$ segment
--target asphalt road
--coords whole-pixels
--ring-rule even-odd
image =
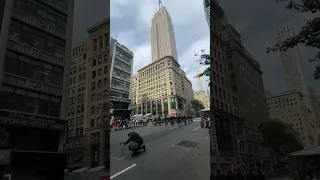
[[[149,126],[120,131],[111,132],[111,151],[110,155],[111,161],[111,179],[118,180],[141,180],[145,179],[160,180],[184,180],[205,179],[209,179],[210,174],[209,134],[208,129],[200,128],[200,124],[199,119],[195,119],[192,124],[183,125],[182,127],[173,127],[169,123],[167,128],[163,125],[160,127]],[[126,147],[124,153],[119,143],[127,139],[127,134],[132,131],[139,133],[143,137],[147,150],[138,154],[133,157],[127,146]],[[176,145],[183,140],[190,141],[183,143],[188,147]]]

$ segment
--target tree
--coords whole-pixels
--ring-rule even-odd
[[[318,53],[314,57],[309,59],[309,62],[318,62],[315,68],[313,75],[314,79],[320,79],[320,66],[319,62],[320,58],[320,17],[316,17],[311,20],[306,20],[304,25],[301,29],[299,33],[293,37],[289,38],[283,42],[267,48],[267,52],[285,51],[298,45],[299,44],[303,44],[308,47],[318,48]],[[286,9],[294,10],[298,11],[302,13],[309,13],[314,14],[320,12],[320,0],[299,0],[299,4],[292,0],[276,0],[278,4],[279,2],[286,3]]]
[[[302,149],[302,146],[299,140],[295,138],[295,136],[287,131],[287,127],[283,123],[279,122],[268,122],[260,124],[260,128],[261,132],[262,132],[264,144],[265,145],[273,149],[277,156],[277,158],[280,158],[288,154],[288,153],[296,151]]]
[[[205,49],[201,49],[201,55],[196,54],[194,55],[200,57],[199,60],[196,61],[200,63],[200,65],[202,65],[206,66],[206,68],[202,73],[195,77],[196,78],[204,76],[206,76],[210,78],[210,62],[211,58],[210,55],[209,55],[205,53]]]
[[[197,112],[201,110],[205,109],[205,108],[202,102],[198,100],[194,99],[196,100],[192,100],[191,102],[193,109]]]

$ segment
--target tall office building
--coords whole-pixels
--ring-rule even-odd
[[[264,147],[263,142],[262,135],[259,129],[260,124],[270,120],[267,107],[265,91],[262,76],[263,73],[259,64],[246,49],[241,42],[241,36],[233,26],[229,24],[230,25],[225,26],[223,31],[222,38],[226,46],[226,54],[228,66],[228,70],[231,90],[238,96],[239,109],[240,113],[240,118],[243,119],[243,134],[245,134],[244,138],[240,140],[240,148],[241,160],[245,168],[250,168],[250,165],[253,161],[255,164],[269,159],[269,149]]]
[[[210,28],[210,1],[214,1],[212,0],[203,0],[204,10],[206,17],[207,22]]]
[[[175,38],[174,31],[172,23],[171,18],[165,7],[160,7],[159,11],[156,12],[152,20],[151,33],[151,40],[152,58],[152,62],[154,62],[167,56],[172,56],[178,63],[178,58]]]
[[[299,90],[295,92],[290,92],[277,96],[271,96],[267,98],[268,106],[271,119],[276,119],[288,124],[292,125],[295,130],[299,132],[299,136],[304,148],[311,148],[318,143],[316,140],[317,136],[315,134],[313,125],[306,119],[310,119],[311,114],[307,107],[305,106],[303,96]]]
[[[282,64],[284,69],[287,88],[288,91],[294,91],[298,90],[303,94],[309,94],[308,89],[303,72],[302,64],[301,62],[299,49],[296,45],[295,47],[291,48],[284,52],[280,52],[280,56],[282,61]],[[281,28],[277,31],[276,37],[277,43],[281,43],[285,41],[285,40],[294,36],[295,36],[294,29],[290,26],[288,25]]]
[[[210,130],[211,142],[211,167],[215,169],[219,169],[225,172],[230,171],[233,165],[241,162],[242,169],[249,169],[258,166],[262,167],[261,161],[270,161],[269,149],[262,146],[262,136],[258,128],[260,123],[269,120],[268,112],[265,97],[265,93],[262,80],[262,72],[259,65],[241,43],[241,36],[228,22],[224,12],[217,1],[213,1],[211,5],[211,12],[212,17],[210,30],[211,30],[211,58],[210,107],[212,114]]]
[[[204,76],[199,77],[197,78],[198,80],[198,85],[200,90],[202,91],[206,91],[206,87],[205,83]],[[199,76],[200,75],[202,71],[200,69],[196,71],[196,75]]]
[[[315,115],[314,113],[315,117],[317,126],[320,127],[320,98],[316,93],[314,90],[315,89],[310,88],[311,100],[313,104]],[[320,141],[320,138],[319,139]]]
[[[65,59],[69,59],[69,51],[71,48],[71,44],[73,24],[73,12],[74,0],[62,0],[58,2],[41,0],[35,1],[13,0],[2,0],[0,3],[0,24],[1,28],[0,45],[0,119],[1,142],[0,145],[2,162],[9,162],[6,169],[0,162],[0,174],[6,174],[7,169],[14,179],[26,171],[24,178],[32,178],[35,169],[41,167],[41,161],[51,161],[53,156],[60,164],[54,164],[63,171],[65,164],[61,164],[58,152],[62,152],[63,150],[67,128],[67,111],[68,81],[66,77],[68,76],[70,63]],[[43,150],[48,154],[55,152],[43,160]],[[61,172],[55,172],[54,178],[60,179]],[[16,154],[23,149],[24,156]],[[39,159],[38,161],[31,162],[31,159]],[[16,169],[18,164],[20,168]]]
[[[111,62],[109,57],[110,31],[110,19],[108,18],[88,28],[87,31],[90,37],[82,42],[73,46],[70,60],[71,64],[70,69],[69,100],[68,109],[68,117],[69,125],[68,142],[66,148],[66,153],[68,153],[68,168],[94,167],[99,166],[103,166],[109,163],[109,132],[108,132],[110,116],[110,72]]]
[[[138,84],[139,84],[137,75],[135,75],[131,77],[130,92],[129,96],[130,96],[131,101],[131,105],[130,107],[131,111],[131,115],[133,115],[137,114],[137,110],[136,112],[137,106],[137,98]]]
[[[205,83],[204,76],[202,76],[197,78],[198,80],[199,91],[195,92],[194,93],[194,99],[200,100],[199,101],[203,104],[205,108],[210,108],[210,99],[209,94],[205,85]],[[201,70],[197,70],[196,73],[197,77],[202,72]]]
[[[290,48],[286,51],[284,51],[280,52],[281,62],[282,60],[282,65],[284,70],[286,83],[288,92],[293,92],[300,91],[303,96],[303,101],[305,105],[309,110],[311,112],[311,116],[307,120],[311,122],[312,123],[312,127],[317,127],[318,122],[317,121],[317,116],[316,107],[315,107],[308,87],[304,76],[302,64],[300,56],[300,52],[298,46],[297,46]],[[292,37],[295,36],[295,35],[294,31],[292,27],[288,25],[287,25],[279,29],[278,30],[276,36],[277,43],[281,44],[283,42],[287,39]],[[314,129],[315,132],[318,129]]]
[[[237,138],[243,137],[243,133],[242,129],[244,120],[240,119],[238,98],[234,91],[231,88],[230,77],[227,61],[225,44],[222,38],[221,39],[224,28],[227,24],[225,20],[226,19],[224,10],[221,7],[215,0],[211,4],[211,17],[210,36],[211,34],[210,42],[211,66],[210,81],[210,108],[212,115],[210,119],[210,141],[211,146],[210,150],[211,162],[211,167],[214,169],[220,169],[224,171],[230,170],[233,164],[237,163],[238,150]],[[236,129],[237,134],[232,133],[230,129]],[[230,134],[227,137],[226,134]],[[224,160],[228,158],[228,161]]]
[[[130,109],[131,101],[129,97],[130,89],[131,78],[133,66],[133,54],[128,48],[121,44],[115,39],[111,38],[110,50],[111,56],[111,66],[110,73],[111,79],[110,90],[110,100],[112,104],[112,116],[116,119],[129,118],[130,114],[131,114]]]
[[[181,68],[177,60],[177,54],[174,37],[173,28],[170,17],[165,7],[161,7],[152,20],[152,28],[151,32],[152,36],[152,41],[151,45],[152,53],[152,63],[138,70],[136,77],[137,86],[136,90],[137,114],[151,114],[154,116],[160,116],[165,115],[176,116],[184,114],[187,112],[191,112],[191,102],[193,99],[193,94],[191,81],[187,77],[185,73]]]

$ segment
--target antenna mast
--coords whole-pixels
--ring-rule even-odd
[[[159,11],[162,6],[162,4],[161,0],[159,0]]]

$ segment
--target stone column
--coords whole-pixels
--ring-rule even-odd
[[[161,116],[164,112],[164,102],[162,98],[161,99],[161,107],[162,109]]]

